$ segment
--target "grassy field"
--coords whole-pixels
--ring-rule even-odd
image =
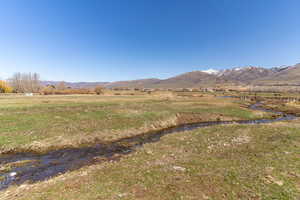
[[[241,92],[233,91],[231,92],[212,92],[211,94],[221,95],[236,96],[242,96],[259,97],[276,98],[283,98],[287,97],[292,98],[300,98],[300,94],[295,92]]]
[[[300,183],[300,120],[290,122],[281,122],[265,125],[222,125],[164,136],[159,142],[148,144],[134,153],[122,157],[120,161],[111,161],[84,167],[78,170],[66,173],[47,181],[24,185],[19,187],[13,186],[5,191],[0,192],[0,199],[22,199],[26,200],[43,199],[60,199],[64,200],[81,199],[205,199],[299,199]],[[153,130],[160,129],[188,122],[222,120],[253,119],[270,116],[264,113],[247,109],[243,102],[231,99],[214,98],[213,96],[193,97],[183,97],[156,95],[145,95],[143,96],[54,96],[42,97],[0,97],[0,146],[3,151],[11,150],[20,151],[24,150],[45,151],[69,146],[78,147],[98,142],[107,142]],[[290,107],[299,105],[287,105]]]
[[[151,95],[146,96],[48,96],[26,97],[0,97],[0,148],[2,152],[10,150],[13,151],[40,151],[71,146],[73,147],[101,141],[110,141],[134,134],[137,134],[151,130],[164,128],[182,123],[202,121],[227,120],[236,119],[250,119],[262,117],[263,113],[255,112],[240,107],[239,102],[234,102],[224,99],[217,99],[212,97],[190,98],[168,97]]]

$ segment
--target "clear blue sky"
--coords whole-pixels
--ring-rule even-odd
[[[44,80],[87,81],[111,81],[154,77],[165,78],[185,72],[213,68],[217,69],[248,65],[255,65],[268,67],[294,64],[300,61],[300,0],[295,0],[2,0],[0,8],[0,77],[7,78],[15,72],[38,72]]]

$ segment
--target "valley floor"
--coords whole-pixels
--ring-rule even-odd
[[[300,120],[262,125],[221,125],[210,127],[163,136],[159,142],[146,144],[135,152],[107,162],[97,162],[101,157],[95,159],[95,164],[63,174],[43,182],[27,183],[20,186],[12,186],[0,192],[0,199],[68,199],[193,199],[298,199],[300,190]],[[131,136],[188,122],[224,120],[253,119],[265,117],[271,117],[269,113],[249,110],[246,102],[227,98],[218,98],[208,95],[196,97],[181,97],[169,95],[145,95],[143,96],[80,96],[16,97],[0,97],[0,147],[3,152],[11,152],[34,151],[40,153],[54,149],[88,146],[97,143],[107,143],[122,138]]]

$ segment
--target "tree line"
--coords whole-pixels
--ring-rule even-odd
[[[71,88],[66,86],[64,82],[62,82],[57,85],[49,85],[43,86],[40,80],[40,75],[36,73],[15,73],[12,77],[5,81],[4,80],[0,80],[0,93],[37,93],[46,95],[53,94],[103,94],[103,87],[99,86],[94,87],[96,88],[90,89],[77,89]]]

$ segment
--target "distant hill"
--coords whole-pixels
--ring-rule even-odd
[[[282,68],[277,68],[277,71],[269,76],[264,77],[255,81],[257,82],[253,84],[264,85],[296,85],[300,86],[300,63],[293,66],[290,66]]]
[[[260,67],[248,66],[249,67],[237,68],[229,69],[221,71],[216,75],[221,79],[226,80],[227,80],[232,82],[244,84],[248,84],[255,80],[265,77],[273,75],[276,71],[272,69],[268,69]]]
[[[170,78],[163,80],[162,80],[159,82],[157,87],[179,88],[182,87],[192,87],[196,85],[207,84],[211,82],[214,82],[216,77],[214,75],[207,73],[199,71],[193,71],[195,72],[190,72]]]
[[[74,88],[93,88],[98,85],[109,88],[123,87],[130,88],[191,88],[215,86],[219,85],[223,86],[228,85],[294,85],[300,85],[300,64],[297,64],[293,66],[287,66],[271,68],[267,68],[251,66],[241,67],[223,70],[216,70],[212,69],[201,71],[197,71],[189,72],[173,77],[166,79],[158,79],[154,78],[146,79],[123,81],[111,82],[65,82],[66,86]],[[43,85],[56,85],[61,82],[49,81],[42,81]]]
[[[106,87],[114,88],[115,87],[124,87],[135,88],[133,87],[142,88],[183,88],[196,87],[212,85],[225,82],[217,77],[216,75],[199,71],[193,71],[195,72],[190,72],[182,74],[177,76],[162,80],[160,79],[143,79],[139,80],[127,81],[113,82],[106,85]]]
[[[99,85],[104,86],[109,83],[107,82],[64,82],[65,86],[68,87],[79,89],[82,88],[93,88]],[[43,81],[41,82],[43,86],[52,85],[56,86],[57,85],[61,83],[63,81]]]
[[[110,88],[122,87],[133,88],[143,88],[150,87],[150,86],[155,84],[161,81],[162,80],[153,78],[151,79],[144,79],[128,81],[121,81],[113,82],[105,84],[105,87]]]

